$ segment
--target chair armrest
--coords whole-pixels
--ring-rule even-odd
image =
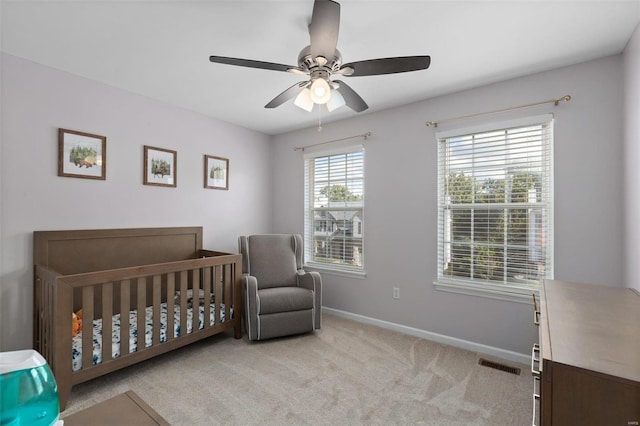
[[[320,274],[315,271],[308,272],[303,270],[297,270],[297,282],[299,287],[305,288],[314,291],[321,291],[321,287],[322,283]]]
[[[297,282],[299,287],[311,290],[314,294],[314,329],[321,329],[322,305],[322,282],[321,275],[316,271],[307,272],[301,269],[297,271]]]
[[[250,290],[248,294],[254,298],[254,300],[257,293],[257,278],[248,274],[242,274],[242,278],[243,288],[246,290]]]
[[[242,274],[242,284],[244,300],[245,328],[250,340],[257,340],[258,336],[258,328],[259,326],[257,318],[258,314],[257,291],[257,281],[256,277],[246,274]]]

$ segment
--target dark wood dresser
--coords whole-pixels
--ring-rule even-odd
[[[535,321],[539,326],[539,344],[534,345],[532,357],[532,372],[534,376],[534,424],[546,426],[583,425],[612,425],[627,426],[640,424],[640,294],[628,288],[547,280],[541,286],[540,303],[536,305]],[[536,419],[536,405],[539,400],[539,419]]]

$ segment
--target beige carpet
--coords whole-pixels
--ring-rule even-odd
[[[478,354],[372,326],[325,314],[322,329],[312,334],[255,343],[246,339],[236,340],[230,335],[217,336],[162,356],[74,387],[64,416],[131,389],[173,425],[249,425],[253,424],[334,425],[341,424],[516,425],[530,424],[532,381],[527,366],[506,363],[523,369],[520,376],[478,365]]]

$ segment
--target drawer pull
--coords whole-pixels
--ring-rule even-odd
[[[540,354],[540,347],[538,344],[534,344],[532,348],[531,359],[531,372],[534,377],[540,377],[541,374],[540,369],[540,363],[541,361],[539,356]],[[535,368],[536,363],[538,365],[538,369]]]
[[[540,325],[540,311],[538,306],[536,297],[535,293],[532,293],[533,302],[534,308],[534,324],[538,326]]]
[[[540,378],[538,377],[534,377],[534,388],[532,402],[532,426],[537,426],[536,419],[536,407],[539,406],[540,396],[539,392],[540,391],[536,392],[536,384],[538,384],[538,388],[539,388],[539,384]]]

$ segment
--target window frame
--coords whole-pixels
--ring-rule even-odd
[[[364,244],[365,245],[364,215],[366,200],[365,180],[366,158],[364,146],[360,144],[322,151],[313,151],[305,154],[303,158],[304,166],[304,268],[310,270],[315,270],[325,273],[362,279],[366,277]],[[315,206],[313,197],[315,180],[311,170],[311,165],[318,158],[344,155],[362,152],[362,175],[361,179],[362,189],[362,199],[361,206],[325,207],[320,208]],[[313,247],[315,242],[314,233],[319,222],[313,220],[316,211],[329,211],[330,210],[359,210],[360,219],[358,223],[360,232],[358,237],[361,241],[360,266],[339,263],[323,262],[314,259]],[[319,223],[325,226],[330,225],[324,220]]]
[[[472,127],[452,129],[435,133],[438,146],[437,160],[438,174],[437,194],[438,200],[437,211],[438,215],[437,250],[437,277],[433,283],[436,289],[451,292],[524,303],[531,303],[532,293],[539,293],[540,282],[514,285],[507,282],[501,283],[491,282],[469,277],[448,277],[445,273],[444,255],[445,233],[445,207],[444,196],[445,162],[442,158],[445,140],[456,137],[537,125],[543,125],[547,126],[548,137],[542,149],[547,155],[546,163],[542,166],[546,172],[544,178],[547,182],[546,191],[546,200],[543,206],[547,220],[544,227],[546,237],[545,276],[541,279],[553,279],[554,273],[554,230],[554,185],[553,144],[554,134],[552,113],[500,122],[488,123]],[[516,208],[521,203],[505,202],[505,206],[512,206]]]

